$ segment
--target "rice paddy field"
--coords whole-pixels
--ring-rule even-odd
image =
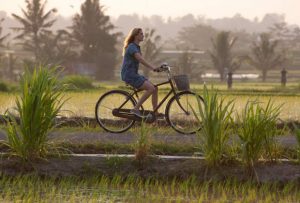
[[[96,177],[91,177],[83,179],[74,177],[54,178],[42,178],[34,176],[23,176],[13,178],[4,176],[0,178],[1,187],[0,202],[267,202],[298,202],[300,198],[300,193],[296,183],[291,183],[284,186],[277,184],[264,184],[258,185],[250,182],[240,183],[233,180],[229,180],[222,183],[209,181],[200,183],[193,177],[184,181],[175,180],[163,181],[149,178],[145,180],[132,176],[125,179],[119,176],[115,176],[110,178],[104,176]]]
[[[227,86],[224,84],[214,84],[213,87],[219,91],[219,94],[224,96],[228,100],[234,100],[235,106],[235,111],[238,113],[243,110],[248,100],[256,100],[263,103],[267,103],[271,99],[275,105],[282,105],[282,110],[279,118],[285,121],[299,121],[300,117],[300,89],[298,83],[291,83],[285,88],[281,88],[279,83],[238,83],[234,85],[232,90],[227,90]],[[63,107],[62,116],[73,117],[73,116],[80,117],[89,117],[93,118],[95,113],[94,114],[95,105],[100,96],[107,91],[114,89],[124,89],[123,85],[118,83],[111,84],[97,84],[101,87],[100,89],[72,92],[67,92],[63,95],[68,99]],[[0,92],[0,115],[5,113],[8,110],[13,111],[13,107],[15,106],[15,100],[19,93],[6,93]],[[192,84],[191,89],[201,95],[204,84]],[[164,97],[168,90],[168,89],[164,87],[160,89],[159,96],[159,100]],[[152,109],[150,98],[144,105],[145,109]],[[164,112],[167,102],[165,102],[160,111]],[[208,89],[212,87],[210,84],[207,84]]]
[[[180,178],[161,178],[138,175],[134,173],[124,176],[117,173],[111,176],[101,174],[97,176],[91,175],[95,168],[90,168],[87,164],[85,175],[81,176],[55,175],[56,171],[49,172],[44,168],[48,175],[37,175],[34,170],[29,173],[26,172],[18,174],[10,175],[0,172],[0,201],[3,202],[299,202],[300,197],[299,182],[299,174],[293,174],[297,181],[277,182],[276,181],[256,182],[251,179],[244,181],[224,178],[219,180],[199,180],[190,173],[188,177]],[[281,113],[279,117],[284,121],[300,121],[300,89],[298,83],[289,83],[287,87],[283,88],[277,83],[235,83],[232,90],[227,90],[226,84],[214,84],[213,86],[227,101],[234,100],[235,107],[234,109],[236,113],[242,113],[248,100],[255,100],[266,104],[271,99],[275,105],[282,105]],[[94,118],[94,111],[95,105],[100,96],[106,92],[113,89],[124,89],[121,84],[117,83],[105,84],[97,84],[100,88],[84,91],[68,91],[63,95],[68,99],[63,107],[62,116],[73,117],[87,117]],[[15,100],[19,94],[18,92],[8,93],[0,92],[0,115],[5,114],[6,110],[13,111],[15,104]],[[201,95],[203,91],[203,84],[192,84],[190,89]],[[169,89],[161,88],[159,94],[159,99],[162,99]],[[151,109],[151,99],[144,104],[146,109]],[[150,169],[144,173],[155,174],[155,170]],[[162,106],[161,112],[163,112],[167,103]],[[110,167],[119,167],[114,162]],[[206,86],[210,89],[212,85],[208,84]],[[180,170],[180,168],[174,168],[174,170]],[[19,167],[14,165],[8,167]]]

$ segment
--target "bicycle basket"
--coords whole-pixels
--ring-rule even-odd
[[[181,91],[188,90],[190,89],[189,80],[187,75],[175,75],[177,76],[173,76],[173,79],[175,83],[178,90]]]

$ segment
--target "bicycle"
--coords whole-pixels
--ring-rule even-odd
[[[142,91],[131,87],[131,92],[123,90],[112,90],[105,93],[100,97],[96,104],[95,111],[96,120],[101,127],[108,132],[115,133],[121,133],[130,129],[136,121],[141,121],[143,120],[148,123],[153,123],[156,119],[155,114],[169,97],[170,95],[174,95],[168,100],[165,110],[165,118],[168,124],[176,131],[183,134],[192,134],[201,129],[201,125],[193,113],[199,114],[198,101],[203,104],[203,98],[190,90],[187,75],[172,76],[171,71],[171,67],[165,64],[159,68],[158,72],[166,72],[168,76],[168,80],[161,83],[155,84],[156,88],[162,85],[170,84],[171,89],[158,104],[158,106],[153,111],[145,110],[143,106],[141,106],[140,111],[145,117],[139,117],[131,113],[130,110],[133,109],[139,98],[138,93]]]

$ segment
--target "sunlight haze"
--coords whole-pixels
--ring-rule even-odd
[[[273,13],[284,14],[285,18],[288,23],[300,25],[299,11],[300,5],[300,0],[253,0],[249,1],[233,0],[212,0],[208,1],[200,0],[135,0],[101,0],[100,3],[106,8],[106,14],[116,18],[117,17],[122,14],[133,14],[135,13],[141,16],[161,15],[166,19],[169,17],[179,17],[190,13],[195,16],[199,16],[207,18],[216,18],[231,17],[238,13],[249,19],[253,19],[257,16],[260,21],[266,13]],[[70,16],[80,11],[80,6],[85,0],[48,0],[47,8],[58,8],[58,14],[64,16]],[[0,0],[1,6],[1,10],[9,13],[13,12],[19,14],[21,13],[21,8],[25,8],[25,0]]]

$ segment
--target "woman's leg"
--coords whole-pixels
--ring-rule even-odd
[[[155,89],[153,93],[152,94],[152,100],[153,112],[155,110],[158,104],[158,88],[154,86]]]
[[[150,95],[154,93],[156,88],[155,87],[152,83],[147,80],[143,82],[143,85],[138,89],[145,90],[145,92],[139,100],[134,108],[136,110],[138,110],[144,102],[148,99]]]

